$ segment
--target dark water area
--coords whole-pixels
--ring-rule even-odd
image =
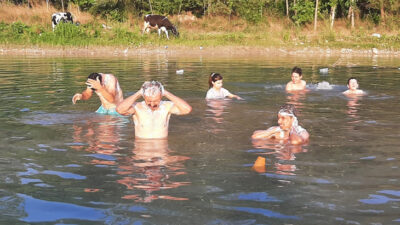
[[[400,58],[314,58],[288,57],[236,59],[216,59],[204,57],[175,59],[164,56],[136,58],[57,58],[7,57],[1,56],[0,64],[0,224],[400,224],[400,115]],[[194,108],[188,116],[171,116],[168,140],[135,141],[133,123],[131,119],[93,113],[101,103],[97,97],[73,105],[71,99],[74,94],[84,90],[86,77],[93,72],[114,73],[118,78],[125,97],[135,93],[145,80],[157,80],[163,82],[167,90],[184,99]],[[304,146],[252,142],[250,137],[254,131],[277,125],[277,110],[285,103],[295,104],[299,111],[299,123],[310,132],[310,143]],[[245,100],[206,101],[205,96],[208,89],[207,79],[210,72],[220,72],[224,78],[224,87]],[[309,91],[302,94],[287,94],[284,89],[293,66],[301,66]],[[347,79],[352,76],[357,77],[361,87],[368,95],[353,98],[343,97]],[[251,169],[258,156],[266,158],[265,170]],[[329,68],[329,73],[320,73],[320,68]],[[183,75],[175,72],[184,69]]]

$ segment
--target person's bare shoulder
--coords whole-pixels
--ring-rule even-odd
[[[287,83],[286,86],[286,90],[288,91],[292,90],[293,84],[293,82],[291,81]]]

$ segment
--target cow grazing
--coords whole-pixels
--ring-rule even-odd
[[[73,24],[73,18],[71,13],[69,12],[57,12],[59,13],[54,13],[52,16],[52,27],[54,32],[56,26],[61,22],[68,22]]]
[[[167,18],[167,17],[159,15],[145,15],[144,18],[144,25],[143,32],[149,33],[151,28],[157,28],[160,37],[161,31],[164,31],[167,37],[167,39],[169,39],[168,32],[169,29],[172,33],[173,34],[178,37],[180,35],[179,34],[176,28]]]

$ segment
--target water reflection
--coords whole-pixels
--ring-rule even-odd
[[[253,147],[258,149],[262,149],[266,151],[263,155],[274,155],[277,160],[274,164],[274,171],[269,171],[277,174],[288,175],[296,175],[295,172],[297,168],[294,162],[296,158],[296,154],[308,151],[301,145],[293,145],[279,141],[275,140],[257,139],[252,140]],[[258,166],[252,168],[257,172],[265,172],[262,167]],[[255,162],[259,161],[259,159]]]
[[[115,165],[115,160],[113,156],[119,148],[117,147],[121,140],[120,134],[121,134],[119,123],[123,123],[124,118],[119,118],[112,116],[107,115],[105,116],[95,116],[87,119],[87,120],[78,122],[73,124],[73,139],[76,144],[70,147],[76,150],[82,150],[86,151],[90,153],[94,153],[93,157],[96,158],[91,161],[91,164],[96,165]]]
[[[289,92],[289,95],[287,95],[287,104],[291,104],[295,106],[299,113],[299,115],[302,108],[303,110],[304,106],[304,102],[306,98],[306,93],[309,91],[305,90],[303,91],[295,91]]]
[[[116,182],[123,185],[129,190],[122,198],[127,199],[131,199],[138,202],[151,202],[157,199],[182,200],[189,200],[186,198],[177,197],[166,195],[162,195],[156,194],[157,191],[162,190],[176,188],[181,186],[190,184],[190,182],[181,182],[170,180],[175,176],[186,174],[183,162],[191,158],[183,156],[170,155],[170,151],[168,147],[168,143],[167,139],[154,139],[150,140],[140,139],[136,139],[134,148],[131,155],[118,159],[119,163],[119,170],[117,173],[122,177]],[[139,189],[143,192],[138,192]]]
[[[349,118],[353,119],[348,123],[352,124],[361,122],[360,121],[360,118],[358,114],[359,109],[360,105],[359,100],[363,99],[362,98],[362,96],[356,95],[352,96],[348,96],[347,99],[348,100],[347,105],[347,110],[346,112],[349,117]]]
[[[229,105],[231,101],[232,100],[215,99],[213,100],[206,100],[208,108],[206,111],[206,118],[211,120],[212,121],[208,124],[210,128],[209,129],[212,133],[217,134],[224,130],[220,128],[220,124],[224,123],[224,119],[223,115],[228,112],[226,110]]]

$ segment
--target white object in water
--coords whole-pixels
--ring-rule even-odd
[[[177,74],[183,74],[184,72],[184,70],[182,68],[181,70],[177,70],[176,73]]]
[[[325,90],[329,90],[333,89],[332,85],[328,84],[330,83],[326,81],[321,81],[323,82],[319,82],[317,85],[317,89],[322,90],[320,89]]]
[[[200,50],[204,49],[202,48],[204,47],[200,46]]]
[[[373,33],[372,36],[374,37],[381,38],[381,34],[377,33]]]
[[[322,68],[318,71],[323,74],[327,74],[329,70],[328,68]]]
[[[166,46],[164,46],[165,49],[169,49],[168,48],[167,44]]]
[[[373,48],[372,50],[373,54],[378,54],[378,49],[377,48]]]

